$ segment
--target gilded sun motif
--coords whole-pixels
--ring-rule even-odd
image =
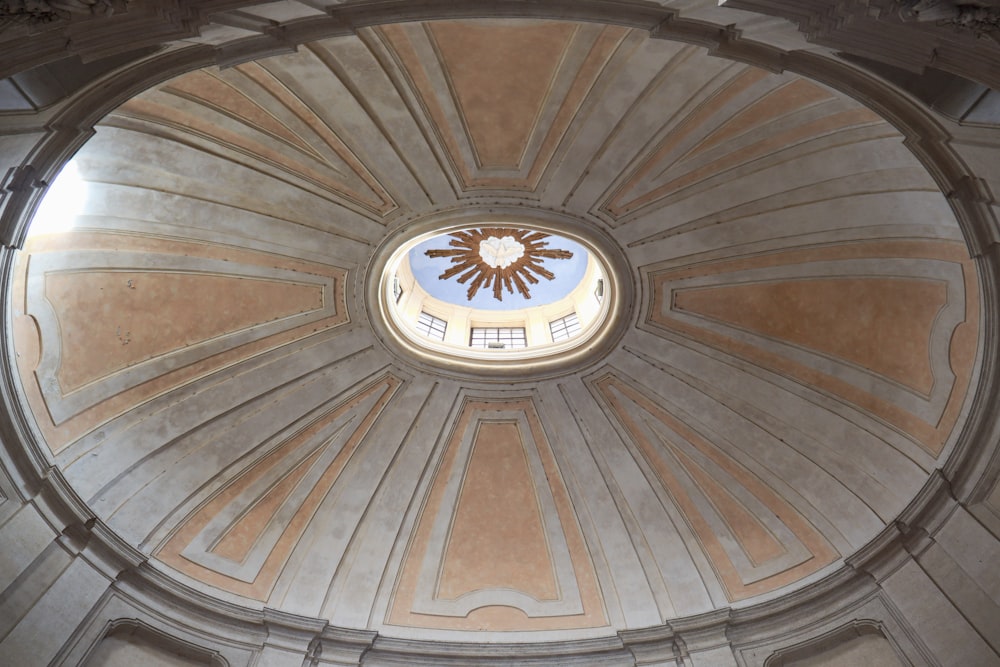
[[[492,288],[494,298],[502,302],[504,288],[512,295],[515,288],[526,299],[531,299],[529,284],[539,284],[538,276],[552,281],[556,275],[541,264],[547,259],[571,259],[574,253],[561,249],[549,249],[547,239],[550,235],[542,232],[510,228],[483,227],[450,233],[449,249],[428,249],[425,254],[432,258],[449,258],[453,265],[438,277],[443,281],[458,276],[457,281],[462,284],[472,280],[467,291],[467,299],[471,300],[480,288]]]

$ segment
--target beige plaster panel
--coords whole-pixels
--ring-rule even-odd
[[[260,65],[252,63],[238,67],[239,76],[226,80],[201,71],[179,77],[159,90],[131,100],[117,110],[116,115],[144,121],[165,129],[168,135],[183,139],[187,134],[241,152],[313,183],[381,217],[395,208],[391,198],[331,126],[296,95],[294,91]],[[259,89],[265,90],[265,97],[259,97]]]
[[[630,31],[623,28],[576,25],[554,22],[530,22],[506,32],[482,22],[464,21],[428,25],[425,29],[400,24],[378,27],[378,36],[408,74],[409,80],[424,106],[465,189],[504,188],[536,190],[559,145],[580,113],[586,96],[591,93]],[[541,76],[524,77],[527,71]]]
[[[311,424],[248,465],[244,472],[214,494],[210,500],[182,521],[167,543],[155,553],[158,559],[182,572],[216,587],[259,600],[267,600],[277,579],[319,505],[337,481],[346,464],[389,402],[401,382],[395,377],[389,376],[360,390],[316,419]],[[252,548],[257,552],[256,564],[246,558]],[[272,534],[270,541],[263,539],[268,529]],[[195,558],[206,553],[215,558]],[[290,497],[293,490],[298,492],[297,497]],[[227,560],[233,567],[225,570]]]
[[[453,599],[479,588],[511,587],[540,600],[554,599],[558,595],[552,571],[541,518],[521,440],[516,423],[486,422],[480,425],[453,520],[449,544],[444,557],[437,594],[441,597]]]
[[[587,550],[559,472],[532,401],[466,401],[453,430],[401,568],[387,622],[392,625],[492,631],[539,630],[598,627],[606,625],[601,596]],[[434,616],[416,611],[417,605],[428,606],[419,598],[432,590],[434,601],[474,591],[485,592],[482,605],[464,614]],[[515,590],[543,603],[547,600],[558,603],[573,591],[578,597],[576,614],[540,611],[528,614],[523,606],[509,600],[498,606],[500,595],[491,601],[490,591]],[[564,540],[570,561],[561,563],[548,551],[555,548],[553,534]],[[529,447],[545,473],[542,480],[523,463]],[[462,488],[457,505],[446,504],[447,488],[458,482]],[[509,421],[511,412],[523,415],[528,430]],[[536,490],[543,485],[551,499],[547,509]],[[449,525],[446,544],[441,544],[443,526]],[[497,551],[507,556],[503,563],[496,563]],[[554,588],[553,573],[562,584]],[[465,567],[460,567],[461,559],[469,559]],[[440,575],[436,564],[442,555]]]
[[[345,262],[356,262],[368,243],[384,234],[384,224],[327,188],[282,169],[274,169],[251,154],[219,144],[188,131],[178,130],[169,134],[153,123],[121,115],[110,115],[98,126],[96,136],[74,157],[89,192],[75,227],[144,232],[155,230],[164,236],[186,238],[260,250],[318,262],[346,266]],[[237,122],[217,114],[210,121],[227,127]]]
[[[670,119],[665,127],[666,131],[656,144],[650,145],[638,163],[600,208],[618,221],[661,200],[733,169],[821,137],[854,128],[884,122],[867,109],[847,109],[831,92],[803,80],[787,81],[770,77],[761,70],[747,68],[719,83],[705,102],[688,111],[683,106],[676,112],[680,118]],[[754,101],[747,103],[746,98],[750,90],[766,92]]]
[[[608,375],[594,383],[610,408],[689,524],[725,587],[730,602],[772,590],[823,568],[837,558],[838,554],[817,529],[813,526],[785,500],[702,435],[619,377]],[[728,546],[734,539],[741,554]]]
[[[811,249],[794,250],[652,274],[654,289],[650,321],[756,363],[799,379],[845,399],[901,429],[934,454],[939,453],[958,418],[971,375],[977,345],[979,313],[978,284],[966,250],[958,244],[929,241],[858,243]],[[947,356],[936,363],[944,363],[955,378],[937,377],[935,389],[943,392],[944,402],[931,417],[923,417],[865,385],[848,382],[832,373],[795,361],[791,356],[675,318],[672,314],[689,302],[689,297],[677,295],[670,286],[673,282],[733,270],[794,265],[881,257],[923,259],[953,263],[961,267],[961,282],[957,287],[964,305],[954,332],[947,332]],[[788,337],[794,343],[807,343],[821,351],[845,354],[850,346],[850,359],[899,381],[902,368],[916,368],[918,376],[905,376],[917,390],[930,388],[926,379],[920,381],[919,369],[935,362],[930,341],[939,322],[934,315],[943,303],[926,282],[895,283],[890,292],[897,292],[897,303],[912,304],[904,310],[907,318],[918,317],[924,328],[921,334],[911,331],[900,344],[892,340],[900,331],[884,331],[873,338],[866,328],[879,324],[870,318],[877,309],[882,315],[881,294],[861,311],[856,300],[847,311],[838,309],[836,317],[844,320],[837,326],[816,327],[810,338],[801,324],[782,326],[778,317],[793,317],[795,300],[768,311],[757,312],[758,302],[748,299],[731,300],[725,319],[738,325]],[[891,340],[894,351],[875,360],[871,345],[889,346]],[[834,335],[852,331],[859,341],[847,346]],[[757,286],[737,288],[743,298],[749,290],[766,289]],[[822,292],[810,290],[809,299],[819,299]],[[813,310],[825,307],[827,301],[809,307]],[[906,321],[893,319],[893,328]],[[835,336],[828,342],[821,342],[825,335]]]
[[[68,377],[71,388],[165,352],[263,322],[303,308],[319,305],[311,288],[291,285],[271,287],[272,294],[260,302],[265,293],[259,291],[249,302],[239,292],[246,285],[234,278],[204,282],[204,278],[187,278],[188,285],[168,284],[165,291],[147,302],[145,315],[131,302],[123,303],[118,323],[102,327],[99,311],[110,317],[110,303],[99,290],[76,294],[87,282],[62,278],[66,290],[52,299],[64,305],[61,331],[43,333],[60,336],[51,340],[54,345],[71,344],[67,371],[60,367],[60,377]],[[38,422],[54,452],[106,420],[150,398],[238,360],[348,321],[344,292],[345,271],[332,267],[217,245],[145,237],[140,235],[96,232],[76,232],[69,235],[40,236],[27,242],[12,289],[24,300],[25,277],[32,255],[65,252],[70,249],[118,252],[146,252],[229,261],[252,266],[277,267],[325,277],[335,284],[334,316],[288,330],[220,352],[214,356],[177,368],[167,366],[157,378],[129,388],[57,424],[50,419],[37,383],[27,382],[27,398],[40,418]],[[20,373],[28,378],[39,362],[40,334],[36,322],[19,307],[15,313],[15,346]],[[111,273],[98,280],[112,280],[130,302],[141,287],[150,288],[169,274],[132,271],[128,275]],[[192,328],[175,329],[174,340],[164,323],[175,326],[185,320]],[[150,338],[136,340],[142,333],[129,327],[138,323]],[[90,303],[93,308],[77,310],[76,306]],[[116,331],[111,341],[104,333]],[[193,304],[201,306],[193,311],[187,309]]]
[[[866,278],[804,279],[789,283],[761,283],[676,291],[673,308],[695,313],[848,360],[900,382],[924,394],[930,393],[933,379],[930,363],[929,336],[935,318],[947,300],[945,285],[935,281]]]

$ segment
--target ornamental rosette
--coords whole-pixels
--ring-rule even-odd
[[[547,239],[550,235],[546,233],[528,230],[509,228],[484,227],[451,233],[450,248],[428,250],[425,254],[432,258],[449,258],[453,265],[439,276],[442,281],[457,277],[457,281],[462,284],[472,281],[467,291],[467,299],[471,301],[480,288],[492,288],[494,298],[502,302],[504,288],[512,295],[515,289],[526,299],[531,299],[529,284],[539,284],[539,277],[552,281],[556,275],[541,265],[547,259],[571,259],[574,253],[561,249],[549,249]]]

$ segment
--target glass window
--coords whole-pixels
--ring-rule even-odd
[[[444,340],[447,323],[446,321],[431,315],[425,312],[421,312],[416,325],[417,330],[431,338],[442,341]]]
[[[568,339],[580,333],[581,327],[576,313],[575,312],[555,320],[549,323],[553,343]]]
[[[398,304],[403,294],[403,290],[400,284],[398,277],[393,277],[393,291],[395,302]]]
[[[520,349],[527,348],[525,327],[472,327],[470,338],[470,347],[482,349]]]

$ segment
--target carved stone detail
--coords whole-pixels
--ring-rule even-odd
[[[923,22],[934,22],[939,25],[953,27],[959,32],[970,31],[977,37],[989,37],[1000,42],[1000,7],[968,3],[960,3],[947,0],[897,0],[901,6],[900,15],[903,20]]]
[[[70,20],[73,16],[111,16],[117,9],[121,9],[131,0],[0,0],[0,30],[14,24],[36,25]]]

